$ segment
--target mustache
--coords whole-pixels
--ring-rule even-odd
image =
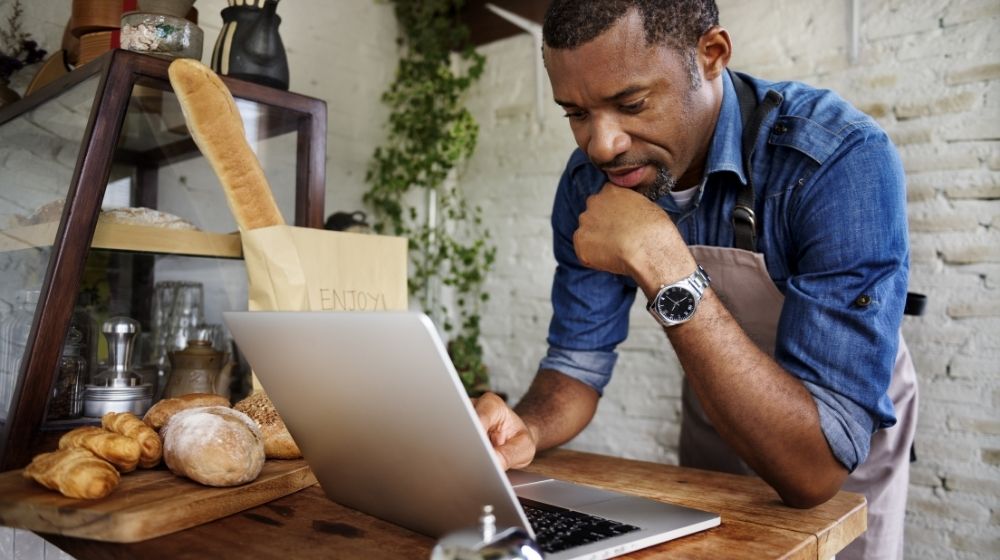
[[[627,157],[619,156],[609,162],[602,163],[594,162],[597,167],[603,171],[610,169],[633,168],[655,163],[647,159],[631,159]]]

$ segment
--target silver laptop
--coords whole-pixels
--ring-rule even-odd
[[[236,342],[278,410],[327,496],[338,503],[437,539],[452,531],[476,526],[484,505],[492,505],[498,530],[518,526],[534,536],[550,559],[608,558],[720,525],[719,515],[516,471],[504,474],[432,322],[420,312],[226,312],[223,316]],[[580,513],[599,518],[596,523],[607,536],[594,541],[594,535],[553,537],[548,530],[535,531],[528,517],[547,516],[580,517]]]

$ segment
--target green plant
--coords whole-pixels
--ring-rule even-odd
[[[453,170],[474,152],[479,127],[461,100],[463,95],[482,73],[485,58],[469,46],[467,30],[456,15],[464,0],[392,0],[401,32],[400,45],[403,49],[394,81],[381,98],[390,108],[387,142],[375,150],[366,178],[370,186],[363,201],[373,210],[375,231],[408,237],[411,263],[409,289],[427,313],[439,318],[448,339],[448,350],[470,395],[488,385],[488,374],[482,359],[480,308],[489,296],[481,289],[495,258],[495,247],[491,244],[489,231],[482,225],[481,208],[469,204],[455,181]],[[426,193],[427,212],[411,204],[414,193]],[[443,296],[451,296],[449,307]]]
[[[6,27],[0,27],[0,81],[4,82],[10,79],[12,75],[25,66],[42,61],[47,54],[45,50],[38,49],[38,43],[31,39],[31,34],[22,30],[23,7],[20,0],[13,1],[10,14],[6,19]]]

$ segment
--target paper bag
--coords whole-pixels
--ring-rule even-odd
[[[241,232],[241,237],[248,280],[250,310],[310,311],[357,311],[406,310],[408,306],[407,273],[407,239],[399,237],[341,232],[281,225]],[[260,389],[259,383],[254,375],[253,388]]]

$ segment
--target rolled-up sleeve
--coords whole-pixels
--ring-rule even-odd
[[[571,377],[591,387],[601,396],[610,379],[618,355],[614,352],[570,350],[561,348],[549,347],[547,354],[540,362],[540,369],[550,369]]]
[[[884,132],[870,125],[846,132],[846,139],[797,194],[790,213],[789,231],[794,232],[797,269],[788,280],[778,333],[775,357],[784,368],[803,381],[817,404],[823,432],[835,457],[852,472],[868,456],[871,435],[878,429],[892,426],[896,420],[887,391],[893,372],[908,281],[908,239],[904,176],[898,157]]]

